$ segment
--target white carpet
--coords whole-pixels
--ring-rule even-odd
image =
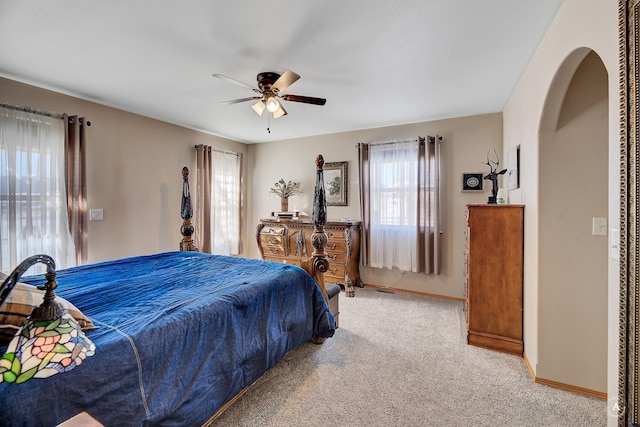
[[[605,426],[607,417],[606,402],[534,383],[529,375],[522,358],[466,345],[462,303],[399,293],[387,293],[368,288],[357,288],[355,298],[340,297],[340,326],[335,336],[321,345],[308,343],[291,352],[221,416],[214,425],[223,426]]]

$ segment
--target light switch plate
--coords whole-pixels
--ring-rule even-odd
[[[592,235],[597,236],[606,236],[607,234],[607,219],[605,218],[598,218],[594,217],[593,219],[592,217]]]
[[[99,221],[103,220],[103,209],[90,209],[90,221]]]

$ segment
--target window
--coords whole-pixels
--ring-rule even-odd
[[[52,255],[59,269],[75,265],[75,248],[69,231],[65,177],[64,120],[56,118],[6,107],[1,107],[0,112],[0,270],[7,273],[11,271],[25,258],[41,253]]]
[[[241,250],[240,238],[241,186],[241,164],[242,157],[238,154],[212,150],[212,171],[213,177],[211,188],[211,231],[212,253],[223,255],[239,254]]]
[[[404,271],[424,272],[436,272],[438,263],[439,193],[438,163],[439,149],[438,138],[429,137],[428,141],[421,138],[417,140],[378,144],[359,144],[359,164],[362,218],[365,244],[361,245],[366,252],[364,264],[378,268],[397,268]]]

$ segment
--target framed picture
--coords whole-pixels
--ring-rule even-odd
[[[483,173],[462,173],[462,192],[483,192]]]
[[[517,145],[508,152],[507,163],[507,176],[508,190],[514,190],[520,187],[520,177],[519,173],[520,161],[520,147],[521,146]]]
[[[330,206],[348,206],[348,201],[347,197],[348,191],[348,162],[344,161],[345,162],[326,162],[324,165],[324,173],[323,171],[327,205]]]

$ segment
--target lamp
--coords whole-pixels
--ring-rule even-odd
[[[252,104],[252,109],[261,117],[265,109],[273,114],[273,118],[276,119],[283,116],[288,114],[281,103],[277,100],[275,96],[270,94],[271,95],[267,95],[263,102],[262,99],[258,101],[253,105]]]
[[[272,113],[276,112],[280,108],[280,104],[275,97],[271,95],[267,97],[266,102],[266,107],[268,111]]]
[[[0,307],[8,297],[19,279],[26,270],[37,263],[44,263],[47,268],[45,285],[38,288],[46,290],[41,306],[35,308],[9,344],[4,355],[0,360],[0,382],[16,383],[20,384],[32,378],[46,378],[56,374],[70,371],[82,363],[85,357],[94,355],[95,345],[85,335],[80,326],[62,306],[55,301],[56,275],[54,259],[47,255],[35,255],[23,261],[6,279],[0,286]]]

